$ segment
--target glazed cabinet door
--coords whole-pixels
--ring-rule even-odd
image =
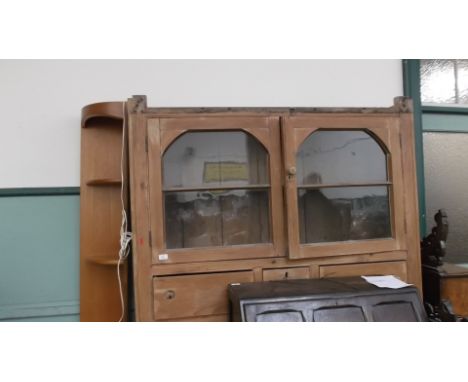
[[[307,258],[372,253],[406,249],[404,230],[403,178],[400,140],[400,124],[398,116],[381,114],[344,114],[336,115],[319,113],[315,115],[285,117],[282,129],[285,176],[285,189],[287,208],[287,224],[290,258]]]
[[[231,116],[204,116],[196,117],[173,117],[148,119],[147,130],[148,138],[150,222],[152,235],[152,264],[194,262],[274,257],[284,254],[283,214],[281,188],[281,155],[279,118],[264,116],[241,117]]]

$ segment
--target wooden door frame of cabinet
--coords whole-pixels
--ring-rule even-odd
[[[152,245],[152,264],[160,264],[183,263],[223,260],[278,257],[284,254],[284,242],[282,187],[281,178],[278,174],[281,168],[280,129],[278,117],[246,117],[240,116],[218,117],[195,117],[151,118],[147,119],[149,177],[149,196],[150,223],[153,240]],[[164,154],[171,144],[185,133],[196,131],[243,131],[249,134],[259,141],[268,153],[270,210],[269,214],[271,237],[271,243],[211,247],[166,249],[164,229],[165,225],[164,220],[163,184],[161,168]]]
[[[416,164],[415,139],[415,134],[413,126],[413,118],[412,114],[406,113],[401,115],[400,121],[401,125],[401,137],[400,141],[403,161],[404,202],[405,210],[405,223],[408,258],[407,262],[408,282],[418,286],[422,294],[422,274],[421,269],[419,211],[417,181],[418,183]]]
[[[398,114],[383,114],[363,116],[359,114],[319,114],[298,117],[292,116],[285,117],[282,126],[284,169],[286,169],[285,181],[286,215],[288,219],[288,257],[294,259],[346,255],[350,254],[405,250],[407,244],[405,240],[405,219],[403,207],[403,168],[400,143],[400,118]],[[300,244],[299,233],[299,217],[297,193],[296,164],[296,154],[299,148],[306,139],[318,130],[325,131],[349,130],[365,131],[371,135],[387,154],[387,162],[388,180],[390,181],[389,194],[391,214],[392,238],[335,242],[325,242],[309,244]]]
[[[134,278],[135,316],[137,321],[154,321],[153,310],[151,260],[150,225],[148,205],[149,201],[148,174],[148,163],[146,151],[146,117],[142,114],[146,107],[146,97],[133,97],[127,101],[129,141],[130,194],[131,200],[131,217],[133,234],[132,245],[133,271]]]

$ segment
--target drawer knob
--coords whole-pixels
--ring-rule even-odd
[[[166,291],[164,295],[165,299],[170,300],[174,299],[176,294],[175,295],[175,291],[171,290],[167,290],[169,291]]]

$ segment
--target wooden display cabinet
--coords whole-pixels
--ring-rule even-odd
[[[351,108],[343,109],[321,108],[212,108],[147,108],[145,96],[135,96],[127,101],[129,132],[130,176],[136,318],[141,321],[224,321],[228,319],[227,284],[241,282],[379,274],[393,274],[421,288],[421,276],[416,181],[411,103],[408,98],[396,98],[394,106],[389,108]]]

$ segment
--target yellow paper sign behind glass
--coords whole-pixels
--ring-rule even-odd
[[[246,163],[238,162],[205,162],[204,167],[204,171],[203,176],[206,183],[214,182],[229,181],[244,181],[248,180],[248,171]]]

